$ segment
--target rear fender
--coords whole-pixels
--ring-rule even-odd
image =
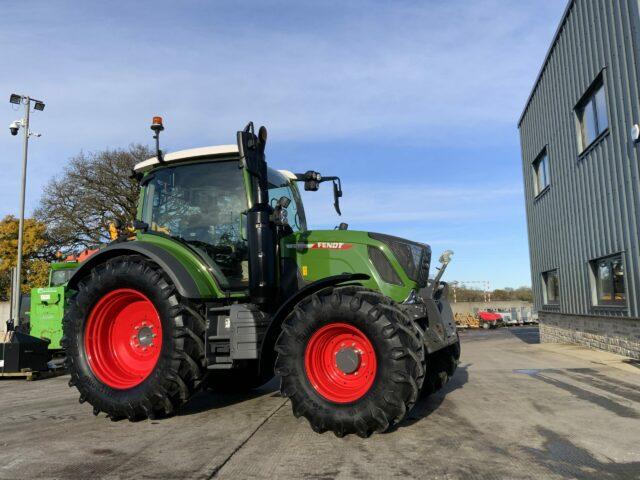
[[[212,288],[207,289],[205,283],[194,278],[193,271],[189,271],[177,258],[164,248],[147,242],[136,241],[111,244],[93,255],[81,265],[69,281],[68,288],[76,291],[80,280],[89,274],[93,268],[115,257],[135,254],[144,256],[159,265],[172,281],[180,295],[185,298],[199,299],[204,298],[211,298],[217,296]]]

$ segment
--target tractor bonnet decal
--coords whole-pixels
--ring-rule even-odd
[[[287,244],[287,248],[291,249],[304,250],[318,249],[323,250],[347,250],[352,248],[353,244],[349,243],[335,242],[316,242],[307,244],[305,243]]]

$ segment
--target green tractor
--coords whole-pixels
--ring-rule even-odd
[[[70,384],[80,390],[80,402],[90,402],[96,415],[104,411],[110,418],[135,420],[172,415],[201,388],[219,391],[252,389],[279,375],[282,394],[290,399],[295,416],[305,416],[316,432],[332,431],[339,436],[354,433],[364,437],[384,431],[401,421],[420,396],[438,390],[454,374],[460,354],[459,340],[442,276],[452,252],[444,252],[438,273],[430,280],[431,247],[389,235],[348,230],[345,223],[333,230],[308,230],[298,186],[302,182],[306,191],[316,191],[322,182],[332,182],[336,211],[342,194],[340,178],[321,176],[318,172],[294,173],[270,169],[265,161],[266,128],[254,133],[253,123],[237,133],[237,144],[193,149],[165,154],[158,148],[162,119],[156,116],[151,127],[155,134],[157,155],[133,168],[141,189],[134,237],[123,235],[82,263],[67,285],[71,295],[63,324]]]

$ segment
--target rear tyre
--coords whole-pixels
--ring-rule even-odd
[[[179,296],[173,284],[157,265],[139,256],[125,256],[115,258],[95,267],[88,276],[80,281],[77,292],[71,298],[63,322],[63,345],[67,354],[67,366],[71,375],[70,386],[76,386],[80,393],[80,402],[88,401],[94,408],[94,414],[104,412],[113,419],[127,418],[131,421],[174,414],[179,407],[186,402],[201,385],[205,370],[204,332],[205,328],[204,320],[196,305],[191,305]]]
[[[339,437],[354,433],[362,437],[368,437],[374,432],[382,432],[401,421],[415,403],[424,379],[424,348],[422,340],[410,326],[412,322],[387,298],[376,292],[353,286],[325,289],[301,301],[285,321],[277,345],[276,374],[281,377],[281,393],[291,400],[294,416],[305,416],[315,432],[333,431]]]

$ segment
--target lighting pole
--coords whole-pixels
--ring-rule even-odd
[[[18,229],[18,245],[15,281],[12,293],[12,306],[11,311],[12,317],[10,320],[14,329],[20,322],[20,313],[21,279],[24,221],[27,166],[29,136],[40,136],[40,134],[33,133],[29,130],[29,126],[31,103],[34,102],[34,109],[40,111],[44,110],[45,105],[42,101],[33,99],[28,96],[15,94],[11,94],[10,99],[10,103],[25,106],[25,117],[21,120],[15,121],[10,124],[10,131],[12,135],[16,135],[21,127],[24,135],[23,146],[22,178],[21,185],[19,226]]]

